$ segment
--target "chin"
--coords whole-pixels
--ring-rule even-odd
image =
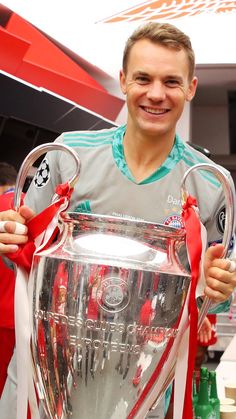
[[[153,136],[153,137],[165,135],[167,132],[167,130],[163,128],[158,128],[155,126],[145,126],[141,127],[141,132],[142,130],[143,135],[148,136]]]

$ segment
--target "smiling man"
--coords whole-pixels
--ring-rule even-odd
[[[190,101],[196,92],[197,80],[193,75],[194,57],[186,38],[181,48],[177,40],[164,41],[164,33],[168,38],[168,26],[164,25],[159,28],[160,39],[158,42],[158,31],[156,25],[148,25],[144,30],[131,37],[126,46],[123,63],[123,69],[120,74],[121,89],[127,98],[128,116],[126,132],[124,136],[124,148],[126,161],[133,175],[138,182],[142,181],[153,173],[166,160],[174,145],[176,125],[182,113],[186,101]]]
[[[183,176],[189,167],[202,162],[215,164],[205,156],[185,143],[176,132],[176,125],[183,111],[186,102],[193,99],[197,85],[197,80],[194,74],[195,63],[193,51],[189,37],[171,24],[147,23],[135,31],[128,40],[125,47],[123,59],[123,67],[120,73],[120,83],[122,91],[126,96],[128,111],[127,124],[107,130],[67,132],[59,136],[56,142],[63,143],[74,148],[81,159],[81,173],[71,198],[69,210],[74,211],[119,216],[182,227],[180,187]],[[19,214],[15,214],[15,220],[24,223],[50,204],[56,185],[67,182],[74,174],[74,169],[69,156],[61,152],[50,152],[44,160],[27,193],[26,200],[28,207],[20,207]],[[225,204],[222,187],[212,174],[199,170],[191,176],[188,183],[188,190],[197,199],[202,222],[206,227],[208,244],[221,242],[223,233],[219,221]],[[236,276],[229,261],[221,259],[223,247],[220,243],[207,250],[205,261],[205,278],[206,284],[204,293],[219,305],[219,309],[227,308],[227,300],[236,285]],[[19,235],[10,233],[6,224],[0,235],[0,253],[15,252],[19,242]],[[14,419],[13,404],[0,402],[0,418]],[[0,221],[12,220],[12,211],[8,218],[8,213],[0,214]],[[27,233],[21,235],[21,240],[27,240]],[[150,298],[154,298],[154,291],[150,290]],[[6,395],[4,400],[9,401],[10,397]],[[230,173],[226,173],[232,183]]]

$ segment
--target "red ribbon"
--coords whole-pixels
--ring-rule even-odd
[[[182,216],[184,221],[186,232],[186,242],[190,261],[191,271],[191,283],[190,287],[189,310],[190,333],[189,342],[188,365],[185,395],[183,414],[183,418],[193,419],[192,393],[192,382],[197,344],[197,337],[198,315],[196,300],[196,288],[199,276],[199,271],[202,251],[201,228],[200,221],[193,206],[198,207],[195,198],[189,196],[183,208]]]
[[[19,266],[23,267],[28,273],[31,268],[32,261],[33,255],[35,251],[35,245],[34,240],[41,234],[45,231],[48,226],[53,219],[62,204],[67,200],[69,204],[69,199],[73,190],[69,185],[68,181],[67,183],[57,186],[56,191],[57,195],[61,197],[54,203],[48,207],[40,213],[34,217],[27,223],[28,231],[28,240],[26,244],[20,245],[18,251],[14,253],[10,253],[6,255],[7,257]],[[57,229],[55,229],[48,243],[49,246],[55,236]]]

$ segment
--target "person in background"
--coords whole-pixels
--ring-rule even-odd
[[[15,344],[14,317],[14,299],[15,277],[14,271],[6,265],[2,257],[0,257],[0,398],[6,381],[8,365],[12,356]],[[13,208],[14,191],[17,174],[16,169],[11,165],[5,162],[0,162],[0,211],[4,211]]]
[[[176,132],[176,125],[183,111],[185,104],[193,99],[197,86],[197,79],[194,74],[195,64],[194,54],[189,37],[173,25],[163,23],[149,22],[136,30],[127,41],[124,52],[120,81],[121,90],[126,97],[128,112],[127,123],[121,126],[98,131],[82,131],[64,133],[55,141],[74,148],[81,159],[81,171],[79,181],[75,186],[70,203],[69,211],[86,212],[125,217],[182,227],[180,191],[181,181],[186,170],[199,162],[214,163],[184,142]],[[218,304],[217,310],[227,310],[229,305],[228,299],[236,285],[236,274],[230,261],[221,259],[223,251],[222,240],[223,232],[219,227],[219,219],[224,203],[223,189],[211,174],[202,171],[196,173],[189,179],[188,190],[197,200],[202,222],[206,228],[209,248],[206,252],[204,264],[205,280],[204,294]],[[26,224],[29,219],[49,205],[54,194],[55,185],[67,182],[74,174],[70,156],[60,151],[48,154],[42,163],[27,193],[26,202],[15,215],[15,221]],[[5,223],[5,230],[0,236],[0,253],[15,252],[19,244],[28,241],[27,230],[20,236],[11,232],[12,223]],[[13,213],[1,215],[5,221],[14,219]],[[9,402],[3,410],[9,416]],[[225,171],[231,183],[233,183],[229,172]],[[217,242],[214,247],[209,246]]]

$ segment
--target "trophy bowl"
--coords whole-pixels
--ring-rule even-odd
[[[47,250],[38,252],[34,257],[33,270],[31,274],[33,281],[32,313],[33,325],[32,348],[37,380],[41,390],[44,407],[49,418],[68,418],[89,419],[93,417],[105,419],[114,419],[132,417],[132,410],[151,378],[168,356],[169,348],[174,341],[178,332],[178,325],[190,282],[190,276],[185,243],[185,230],[172,227],[115,217],[75,213],[64,213],[60,216],[64,227],[62,236]]]

